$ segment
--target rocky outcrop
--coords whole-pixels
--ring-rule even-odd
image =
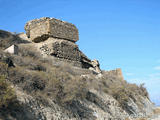
[[[97,73],[101,73],[99,61],[97,60],[92,60],[91,63],[93,67],[89,68],[92,70]]]
[[[43,17],[45,18],[37,19],[33,20],[28,22],[25,26],[26,33],[28,37],[29,38],[33,41],[36,42],[40,42],[45,40],[50,37],[52,37],[62,39],[68,40],[74,42],[78,41],[79,37],[78,32],[78,30],[73,24],[66,22],[53,18]]]

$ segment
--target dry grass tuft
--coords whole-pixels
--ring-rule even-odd
[[[0,108],[8,107],[9,104],[14,102],[16,100],[16,96],[14,91],[6,80],[6,78],[4,76],[0,75]]]
[[[154,108],[154,114],[159,114],[160,116],[160,108],[156,108],[155,110]]]
[[[131,99],[138,105],[141,110],[142,105],[141,102],[142,101],[141,96],[149,98],[148,95],[148,93],[146,89],[143,84],[139,86],[138,86],[135,84],[130,84],[125,81],[120,80],[115,77],[117,76],[104,76],[100,81],[99,83],[98,83],[102,91],[106,92],[105,93],[109,94],[115,98],[119,103],[122,108],[125,109],[126,109],[127,102]]]

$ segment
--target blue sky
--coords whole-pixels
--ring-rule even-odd
[[[128,82],[140,84],[144,82],[150,94],[152,100],[158,105],[160,105],[160,53],[159,55],[160,49],[160,0],[0,0],[0,16],[0,29],[7,30],[13,32],[24,32],[24,26],[27,21],[37,18],[44,17],[53,17],[67,21],[72,23],[76,25],[79,30],[80,39],[77,43],[82,51],[91,59],[99,59],[102,69],[109,70],[117,68],[122,68],[123,73],[125,78]]]

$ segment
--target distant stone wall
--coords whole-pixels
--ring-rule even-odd
[[[113,76],[115,76],[123,80],[124,80],[124,79],[121,68],[117,68],[117,69],[109,71],[106,71],[106,74]]]
[[[60,20],[58,20],[54,18],[49,18],[45,17],[43,18],[37,19],[27,22],[27,24],[25,26],[26,33],[29,38],[33,41],[36,42],[40,42],[45,40],[50,37],[54,37],[56,38],[68,40],[74,42],[78,41],[79,39],[78,28],[77,30],[76,26],[70,23],[65,22]]]

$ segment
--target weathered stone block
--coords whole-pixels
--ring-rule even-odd
[[[81,55],[77,45],[73,43],[68,41],[60,40],[61,41],[56,41],[51,45],[53,45],[52,49],[53,49],[51,56],[52,55],[59,58],[63,59],[67,59],[67,60],[80,62],[81,58]]]
[[[101,73],[99,61],[97,60],[93,60],[91,61],[92,67],[94,72],[99,73]]]
[[[28,22],[25,26],[26,33],[28,37],[29,38],[33,41],[36,42],[40,42],[46,40],[50,37],[58,38],[68,40],[74,42],[78,41],[79,39],[78,30],[75,25],[74,25],[70,23],[66,22],[65,22],[57,19],[45,17],[44,18],[36,19]]]

